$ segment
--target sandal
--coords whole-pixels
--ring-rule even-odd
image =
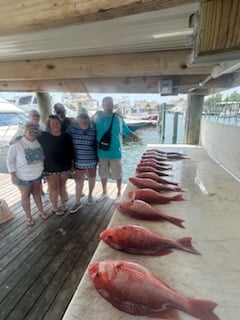
[[[27,227],[28,226],[33,226],[35,223],[33,219],[31,218],[26,218]]]
[[[44,220],[48,219],[48,214],[45,212],[41,213],[39,213],[40,217]]]
[[[64,215],[64,211],[60,210],[62,209],[58,209],[56,210],[52,210],[52,214],[56,214],[54,215],[60,216]]]

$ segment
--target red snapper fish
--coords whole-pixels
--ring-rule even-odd
[[[148,158],[142,158],[141,157],[140,162],[146,162],[150,161],[155,163],[159,165],[160,166],[169,166],[169,165],[168,163],[159,161],[154,158],[150,157]]]
[[[122,200],[115,203],[115,206],[120,212],[133,218],[145,220],[162,221],[166,221],[166,220],[182,228],[184,228],[185,227],[181,224],[185,221],[182,219],[171,216],[165,214],[158,209],[154,208],[149,204],[141,200]]]
[[[153,172],[159,175],[160,176],[169,176],[169,174],[164,172],[162,172],[150,166],[143,166],[138,164],[136,170],[138,172]]]
[[[146,268],[137,262],[120,260],[111,260],[107,261],[95,261],[89,264],[88,269],[88,273],[94,286],[100,295],[104,298],[116,308],[129,314],[140,316],[145,316],[163,319],[180,320],[177,310],[184,312],[199,320],[221,320],[213,311],[217,304],[211,301],[206,300],[194,299],[177,292],[162,281],[160,278],[153,274]]]
[[[141,172],[143,173],[138,173],[136,176],[136,177],[141,178],[149,178],[156,181],[157,182],[164,184],[175,185],[173,186],[178,186],[178,183],[169,181],[164,178],[162,178],[155,173],[153,172]]]
[[[177,192],[175,191],[179,192],[183,191],[179,186],[175,186],[163,184],[155,181],[155,180],[148,178],[140,178],[136,176],[134,177],[130,177],[129,180],[133,185],[141,189],[144,188],[149,188],[159,192],[170,191]]]
[[[188,252],[195,254],[201,254],[192,246],[190,237],[185,237],[177,240],[173,240],[169,238],[161,236],[160,234],[152,231],[146,228],[136,225],[123,225],[120,226],[109,228],[103,231],[100,235],[100,239],[102,240],[114,249],[122,251],[133,254],[137,254],[159,256],[165,255],[170,253],[174,250],[171,249],[176,249]]]
[[[149,203],[156,204],[166,204],[171,202],[172,201],[182,201],[186,200],[182,197],[182,194],[180,194],[173,196],[166,196],[156,191],[149,188],[142,188],[144,189],[130,191],[128,194],[128,196],[132,199],[137,199],[145,201]]]
[[[144,153],[141,158],[143,159],[147,159],[151,157],[160,162],[167,161],[168,161],[168,158],[164,156],[159,155],[156,153],[150,152],[148,153]]]
[[[155,152],[160,155],[171,156],[175,156],[188,157],[187,154],[185,154],[177,152],[165,152],[155,148],[151,148],[153,149],[147,149],[145,152],[145,153],[150,152]]]
[[[149,166],[161,171],[167,170],[171,170],[172,168],[172,166],[164,166],[160,165],[153,161],[140,161],[138,165],[143,166]]]

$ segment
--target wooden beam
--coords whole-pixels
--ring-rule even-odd
[[[18,61],[0,62],[0,81],[17,80],[31,80],[54,79],[105,78],[106,77],[126,77],[176,75],[207,74],[211,71],[210,67],[201,67],[187,68],[185,63],[186,55],[190,52],[187,50],[180,50],[178,51],[165,51],[145,53],[124,54],[97,56],[62,58],[50,59],[34,60]]]
[[[77,0],[73,1],[59,0],[43,0],[39,1],[25,0],[9,0],[7,1],[1,1],[0,20],[0,35],[7,35],[58,27],[62,27],[112,19],[129,15],[164,9],[199,2],[196,0],[116,0],[109,0]]]
[[[240,0],[202,0],[200,6],[199,12],[195,19],[196,41],[195,39],[194,49],[191,55],[188,59],[188,64],[214,63],[229,60],[239,59],[240,53]]]
[[[62,92],[97,93],[159,93],[159,81],[162,79],[168,79],[168,77],[138,77],[130,78],[126,77],[124,78],[82,79],[70,79],[48,80],[20,81],[0,81],[0,91],[20,91],[24,92],[28,91],[37,92]],[[206,94],[206,90],[222,90],[231,88],[240,85],[240,73],[236,73],[234,74],[222,76],[216,79],[211,80],[201,87],[198,85],[206,79],[208,75],[175,76],[171,78],[173,81],[174,90],[178,93],[187,93],[193,88],[192,94],[197,92]]]

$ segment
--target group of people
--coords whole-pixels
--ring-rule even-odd
[[[117,184],[117,196],[121,195],[122,176],[121,153],[121,144],[122,136],[130,136],[134,141],[139,139],[127,126],[122,117],[113,111],[113,101],[112,97],[105,97],[102,102],[103,110],[96,113],[91,120],[86,109],[82,108],[79,112],[77,118],[71,119],[66,117],[65,106],[58,102],[54,107],[55,115],[50,115],[45,129],[40,123],[40,116],[37,110],[32,110],[29,114],[29,120],[25,125],[23,130],[15,135],[9,148],[7,159],[7,166],[13,183],[19,188],[21,196],[21,203],[26,215],[26,221],[28,226],[34,226],[34,221],[31,213],[30,196],[32,195],[41,216],[44,220],[48,218],[48,214],[44,211],[41,198],[42,190],[42,178],[46,179],[48,186],[49,195],[52,206],[52,213],[61,216],[67,211],[66,203],[68,196],[66,185],[67,180],[71,175],[75,180],[75,203],[69,213],[75,213],[79,211],[82,205],[81,200],[83,193],[84,180],[87,176],[89,189],[87,201],[87,205],[92,205],[95,201],[92,195],[95,184],[97,165],[99,166],[99,175],[101,179],[102,187],[102,194],[96,201],[101,201],[107,197],[107,182],[109,177],[116,180]],[[111,141],[108,149],[103,150],[98,147],[103,134],[110,129],[111,133]]]

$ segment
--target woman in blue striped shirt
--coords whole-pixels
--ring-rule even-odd
[[[80,111],[76,122],[72,122],[70,126],[68,126],[66,132],[70,134],[72,138],[74,149],[75,154],[74,161],[74,165],[76,189],[76,200],[74,206],[71,208],[70,213],[76,213],[82,206],[81,202],[81,198],[86,172],[88,177],[89,191],[87,203],[88,205],[92,205],[94,202],[92,195],[93,190],[95,185],[96,177],[97,155],[96,131],[94,122],[92,123],[85,108],[82,108]]]

